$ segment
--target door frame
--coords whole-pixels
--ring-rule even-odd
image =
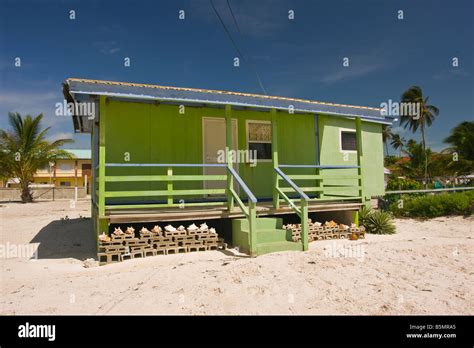
[[[206,164],[205,141],[205,121],[208,120],[222,120],[225,126],[225,118],[223,117],[215,117],[203,116],[202,119],[202,158],[203,164]],[[239,146],[238,137],[238,122],[237,118],[231,118],[232,127],[233,126],[235,122],[235,130],[236,136],[235,138],[236,150],[238,150],[238,144]],[[238,184],[236,188],[234,184],[234,190],[235,188],[237,194],[240,194],[240,188]],[[203,188],[206,189],[208,188],[208,183],[207,181],[203,181]],[[238,174],[239,172],[239,168],[240,166],[238,162],[234,168]],[[205,171],[206,169],[204,166],[203,168],[203,175],[205,175]]]

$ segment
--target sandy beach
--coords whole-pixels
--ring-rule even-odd
[[[90,201],[79,201],[73,208],[68,201],[28,203],[0,203],[1,275],[0,314],[226,314],[474,314],[474,268],[474,217],[445,217],[425,221],[396,220],[397,235],[368,235],[366,239],[357,241],[338,240],[312,242],[308,252],[282,252],[250,258],[233,249],[151,257],[98,267],[85,268],[83,260],[96,256],[90,218]],[[32,260],[19,253],[25,251],[38,251],[38,260]]]

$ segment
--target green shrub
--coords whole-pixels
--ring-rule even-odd
[[[404,178],[390,178],[387,184],[386,192],[387,191],[410,190],[417,190],[423,188],[419,182],[412,179]],[[400,194],[386,194],[384,197],[387,205],[390,205],[395,202],[399,201],[402,195]],[[423,196],[423,193],[405,193],[402,197],[416,197]]]
[[[472,214],[474,202],[474,191],[467,191],[469,192],[455,193],[447,193],[432,195],[428,195],[420,197],[408,197],[402,201],[403,205],[399,208],[399,203],[395,202],[390,205],[389,209],[395,216],[428,218],[451,215],[467,215]]]
[[[374,211],[368,218],[365,226],[367,233],[378,234],[394,234],[396,231],[395,225],[394,225],[392,216],[390,213],[381,211]]]
[[[396,232],[395,226],[393,222],[392,214],[386,212],[373,210],[364,206],[359,210],[359,224],[365,227],[367,233],[378,234],[392,234]]]
[[[419,182],[412,179],[406,178],[390,178],[387,183],[386,191],[407,190],[415,190],[420,189],[423,187],[422,186]]]
[[[369,216],[373,213],[373,211],[370,207],[364,206],[363,205],[359,211],[359,224],[365,226],[368,221]]]

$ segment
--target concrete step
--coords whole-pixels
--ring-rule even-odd
[[[291,231],[289,231],[281,229],[257,229],[256,233],[257,239],[257,243],[281,242],[286,241],[291,241]],[[247,230],[243,230],[241,231],[248,234],[250,232]]]
[[[256,226],[257,230],[270,229],[281,229],[282,227],[282,219],[280,218],[264,218],[260,217],[256,219]],[[234,219],[233,222],[236,226],[238,225],[241,230],[248,230],[249,227],[247,219]]]
[[[285,241],[279,242],[259,243],[257,245],[257,255],[267,254],[270,253],[284,251],[301,251],[302,249],[302,244],[300,243]]]

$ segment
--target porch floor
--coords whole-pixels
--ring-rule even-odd
[[[121,223],[167,221],[178,221],[193,220],[235,218],[241,218],[245,216],[239,207],[235,207],[232,211],[228,211],[227,206],[225,204],[209,207],[162,208],[117,209],[106,209],[105,216],[110,223]],[[346,211],[356,211],[361,207],[362,203],[358,202],[320,202],[310,201],[308,207],[308,212]],[[289,206],[285,204],[281,204],[279,209],[275,209],[271,202],[263,202],[257,204],[257,217],[273,215],[291,214],[295,214],[294,210]]]

